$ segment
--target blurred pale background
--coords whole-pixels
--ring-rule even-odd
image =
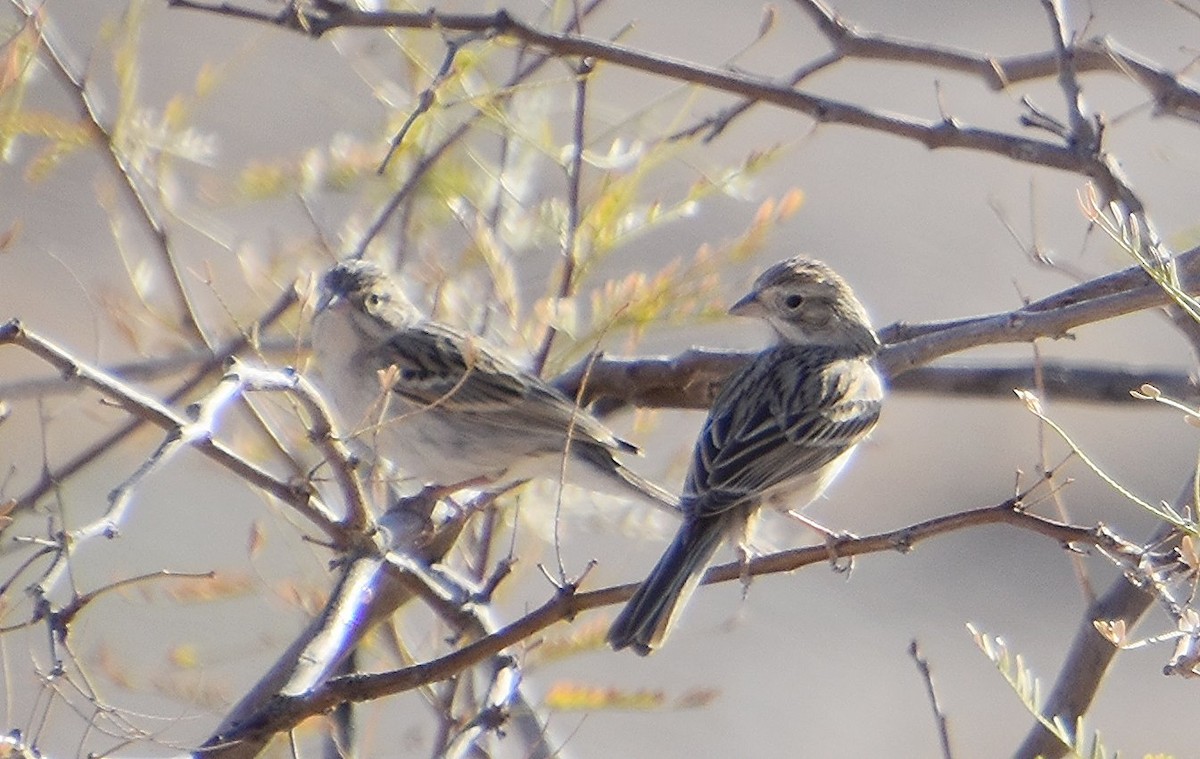
[[[1046,682],[1052,679],[1085,607],[1066,553],[1044,538],[1000,526],[940,537],[908,554],[860,559],[848,581],[822,567],[755,581],[744,604],[736,584],[702,590],[669,646],[648,660],[601,650],[532,668],[526,685],[536,698],[558,682],[680,694],[711,688],[716,696],[701,708],[554,714],[549,725],[568,756],[934,756],[938,751],[932,716],[907,647],[915,637],[931,663],[959,756],[1007,756],[1032,721],[968,635],[966,622],[1004,638]],[[709,200],[693,215],[636,238],[606,261],[601,276],[621,276],[740,234],[763,200],[799,187],[806,202],[756,256],[722,282],[726,302],[741,293],[762,266],[798,251],[820,255],[850,279],[880,325],[951,318],[1009,309],[1072,284],[1070,277],[1033,265],[996,216],[1000,207],[1028,243],[1033,237],[1065,265],[1091,276],[1129,265],[1113,244],[1086,231],[1076,198],[1082,179],[958,150],[932,151],[887,135],[814,124],[804,116],[760,105],[712,144],[690,146],[656,176],[650,188],[677,198],[695,178],[759,148],[779,146],[782,155],[734,196]],[[188,453],[138,492],[134,517],[121,541],[88,547],[74,564],[80,588],[159,568],[227,571],[250,584],[244,595],[207,604],[172,599],[166,584],[105,599],[83,616],[73,638],[78,655],[129,680],[99,678],[109,703],[162,718],[156,725],[174,743],[199,740],[303,623],[291,586],[324,587],[326,554],[302,543],[273,506],[200,456]],[[142,105],[160,111],[174,93],[190,92],[201,65],[221,65],[215,90],[197,104],[193,124],[217,146],[210,163],[181,170],[180,187],[167,187],[198,227],[218,233],[245,260],[272,260],[271,276],[281,285],[307,273],[317,256],[292,266],[281,251],[314,232],[298,201],[250,202],[221,193],[248,160],[289,160],[348,134],[361,141],[378,139],[388,114],[366,85],[399,75],[380,31],[335,35],[321,41],[145,2],[139,64]],[[1018,470],[1033,471],[1038,460],[1037,424],[1017,401],[896,396],[849,472],[808,513],[823,524],[861,534],[1006,499]],[[0,170],[0,230],[20,219],[20,239],[0,257],[0,320],[14,317],[102,366],[139,357],[104,315],[107,299],[132,295],[102,202],[113,181],[95,152],[74,153],[44,180],[31,183],[21,173],[36,146],[26,141]],[[1146,94],[1112,73],[1085,77],[1088,103],[1116,120],[1105,135],[1166,238],[1183,246],[1192,236],[1200,162],[1194,125],[1154,116]],[[1050,80],[996,94],[971,78],[896,64],[847,62],[806,84],[815,93],[935,120],[941,107],[968,124],[1015,131],[1022,93],[1052,113],[1061,113],[1061,94]],[[1173,500],[1196,461],[1195,431],[1156,406],[1092,407],[1050,401],[1050,411],[1111,474],[1149,500]],[[835,9],[862,29],[1004,56],[1047,50],[1050,33],[1040,3],[836,1]],[[1187,756],[1195,745],[1194,684],[1159,674],[1169,652],[1161,645],[1122,655],[1089,718],[1111,748]],[[755,37],[761,7],[714,2],[614,3],[585,22],[588,35],[606,39],[633,20],[623,44],[718,66]],[[656,558],[674,525],[638,509],[598,503],[568,513],[564,551],[569,569],[597,559],[588,587],[637,580]],[[12,468],[2,495],[19,494],[39,473],[43,444],[55,462],[122,418],[84,392],[47,401],[44,444],[35,403],[19,399],[0,431],[0,463]],[[1085,36],[1105,34],[1173,71],[1193,59],[1200,20],[1167,2],[1096,2],[1073,9]],[[1046,358],[1184,369],[1192,366],[1188,347],[1164,318],[1144,314],[1079,330],[1075,340],[1041,344]],[[188,280],[212,326],[252,318],[274,294],[250,291],[230,249],[175,221],[171,224]],[[590,132],[633,137],[639,127],[627,117],[678,89],[672,82],[607,67],[590,93]],[[420,698],[409,695],[383,701],[366,711],[369,756],[427,756],[434,726]],[[825,41],[795,7],[780,5],[773,34],[736,62],[741,69],[781,76],[825,51]],[[630,416],[612,422],[653,452],[640,469],[675,487],[700,413],[664,411],[634,428]],[[70,483],[53,499],[73,523],[87,520],[160,437],[144,432],[124,452]],[[1074,463],[1077,482],[1063,493],[1078,523],[1104,521],[1131,538],[1149,533],[1153,523]],[[747,349],[767,341],[758,327],[724,322],[651,331],[637,350],[665,354],[693,345]],[[82,63],[123,8],[119,3],[48,0],[44,6]],[[534,568],[551,550],[524,536],[518,578],[501,597],[502,620],[540,603],[552,592]],[[43,629],[4,637],[4,676],[22,684],[34,661],[46,667]],[[690,104],[677,92],[645,121],[660,130],[684,107],[695,118],[728,101],[705,95]],[[51,374],[40,363],[9,347],[0,360],[0,382]],[[317,222],[336,240],[349,200],[331,193],[312,201]],[[31,693],[8,687],[0,727],[30,729]],[[44,71],[35,80],[32,102],[69,117],[75,107]],[[124,212],[119,232],[129,261],[155,260],[138,225]],[[813,536],[773,522],[762,539],[764,549],[813,541]],[[1031,359],[1028,345],[955,356],[958,363]],[[520,268],[521,287],[541,293],[552,254]],[[97,54],[93,85],[114,109],[108,53]],[[267,548],[251,557],[245,547],[254,521],[268,524]],[[183,645],[204,664],[189,670],[168,659]],[[1089,558],[1099,588],[1114,574],[1103,560]],[[161,340],[141,347],[143,355],[166,355],[175,347]],[[1152,611],[1145,634],[1164,631],[1167,619]],[[606,611],[583,614],[574,625],[600,625]],[[429,35],[430,65],[440,61],[439,40]],[[557,175],[538,194],[563,194]],[[539,5],[513,9],[521,18],[535,19]],[[37,534],[41,521],[27,518],[22,534]],[[564,135],[572,106],[560,100]]]

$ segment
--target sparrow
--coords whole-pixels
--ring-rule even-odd
[[[665,553],[611,625],[606,639],[616,651],[627,647],[644,656],[661,647],[724,538],[734,539],[745,562],[754,523],[762,506],[801,509],[820,495],[846,464],[855,448],[877,423],[886,389],[874,361],[880,345],[865,309],[846,282],[825,263],[798,256],[771,266],[757,278],[750,293],[731,306],[729,314],[764,319],[772,328],[777,340],[725,383],[699,433],[680,498],[684,521]]]
[[[503,355],[501,350],[480,337],[425,317],[394,280],[373,262],[353,260],[338,263],[323,274],[312,326],[313,356],[322,385],[341,422],[376,453],[422,483],[443,486],[502,486],[540,477],[560,478],[565,466],[566,480],[590,489],[656,502],[675,510],[677,498],[622,465],[616,454],[638,454],[637,446],[619,438],[576,402]]]

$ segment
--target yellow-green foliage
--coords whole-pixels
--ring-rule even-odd
[[[1068,748],[1071,755],[1080,759],[1095,759],[1118,758],[1118,753],[1108,754],[1100,740],[1098,732],[1088,735],[1082,717],[1072,725],[1057,715],[1048,716],[1043,713],[1040,685],[1035,675],[1029,670],[1020,654],[1012,655],[1002,638],[994,638],[968,624],[968,629],[980,649],[992,662],[1005,680],[1017,695],[1022,704],[1036,720]]]

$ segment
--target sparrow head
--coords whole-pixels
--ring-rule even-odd
[[[803,257],[794,257],[771,266],[757,278],[750,292],[728,309],[731,315],[763,318],[784,342],[799,344],[850,346],[872,353],[880,347],[866,311],[844,279],[823,262]]]
[[[396,282],[374,263],[362,260],[346,260],[335,265],[322,276],[315,319],[328,312],[345,311],[363,329],[384,332],[413,324],[421,319],[420,313]]]

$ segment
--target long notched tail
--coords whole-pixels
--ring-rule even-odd
[[[702,519],[687,519],[652,571],[614,621],[606,638],[614,651],[630,647],[638,654],[644,656],[661,647],[724,537],[728,522],[727,513]]]

